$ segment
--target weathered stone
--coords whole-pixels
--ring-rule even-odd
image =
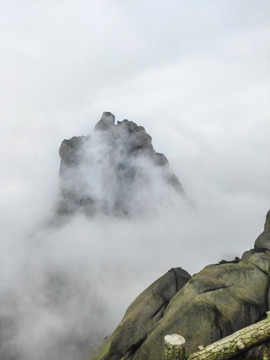
[[[177,334],[173,334],[171,335],[166,335],[164,339],[164,360],[186,360],[185,341],[185,339],[181,336]]]
[[[180,289],[170,299],[167,306],[163,304],[162,314],[151,325],[150,321],[154,317],[148,307],[148,299],[154,294],[151,285],[147,290],[147,297],[144,292],[136,299],[115,331],[100,348],[91,354],[90,360],[114,360],[118,359],[141,360],[162,360],[164,336],[174,333],[185,337],[187,356],[198,350],[198,346],[206,346],[245,327],[255,323],[265,317],[265,313],[269,310],[270,296],[269,286],[270,270],[270,251],[255,248],[244,253],[240,261],[206,266],[202,271],[195,275]],[[251,350],[246,354],[260,354],[261,346]],[[268,225],[269,214],[268,212],[265,230]],[[144,314],[142,322],[140,319],[140,314]],[[166,293],[169,285],[166,281]],[[137,301],[142,298],[146,301]]]
[[[118,360],[123,357],[127,357],[133,354],[134,351],[141,346],[141,345],[149,335],[158,322],[163,316],[165,308],[173,297],[184,285],[191,277],[186,271],[180,268],[174,268],[157,280],[142,293],[137,297],[127,310],[123,319],[118,327],[113,334],[102,343],[99,349],[92,353],[89,360],[96,359],[104,359]]]
[[[270,312],[267,312],[267,318],[263,320],[244,328],[237,331],[232,334],[221,339],[211,344],[206,347],[200,346],[198,351],[193,353],[186,359],[179,359],[182,360],[225,360],[237,356],[244,354],[247,350],[251,349],[255,346],[260,346],[261,343],[268,342],[270,338]],[[270,355],[268,347],[264,343],[263,349],[264,359],[267,360],[269,359],[268,355]],[[182,348],[179,345],[178,348]]]
[[[158,166],[163,166],[167,164],[168,162],[168,160],[164,154],[160,153],[156,153],[155,156],[155,161]]]
[[[129,215],[133,206],[132,199],[137,197],[137,192],[145,189],[143,187],[150,186],[156,180],[161,180],[183,196],[184,192],[182,185],[172,170],[166,157],[160,153],[156,153],[153,147],[151,136],[146,132],[145,128],[125,119],[115,125],[115,116],[109,112],[104,112],[100,120],[95,127],[95,132],[87,137],[81,136],[62,141],[59,151],[61,160],[60,171],[60,197],[57,209],[57,214],[62,217],[81,211],[89,216],[99,212],[115,215]],[[157,178],[153,178],[151,171],[152,168],[159,169],[154,171]]]
[[[264,230],[255,241],[255,248],[258,249],[266,249],[270,250],[270,210],[267,214],[265,223]]]
[[[63,140],[59,149],[59,154],[61,159],[60,172],[64,171],[63,168],[64,166],[68,167],[72,167],[78,165],[80,160],[80,152],[86,140],[86,137],[82,136],[78,137],[72,137],[71,139],[67,140]]]
[[[186,339],[187,353],[195,352],[200,344],[205,346],[215,341],[257,321],[261,315],[265,313],[268,305],[266,300],[268,295],[268,277],[262,270],[257,267],[257,262],[261,262],[261,257],[257,256],[253,261],[241,262],[237,264],[228,264],[211,266],[207,267],[191,279],[182,290],[179,291],[171,301],[165,311],[164,316],[141,347],[137,350],[132,359],[161,359],[160,354],[162,351],[162,338],[169,333],[177,333],[181,335]],[[260,254],[264,257],[264,252]],[[268,261],[270,264],[270,257]]]
[[[118,121],[118,126],[124,126],[130,133],[134,132],[137,127],[136,123],[135,123],[132,121],[130,121],[126,119],[122,120],[124,121]]]
[[[112,113],[108,112],[104,112],[99,122],[96,124],[95,129],[96,130],[106,130],[110,128],[114,125],[115,121],[115,117]]]

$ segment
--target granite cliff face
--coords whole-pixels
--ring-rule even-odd
[[[159,203],[165,203],[167,194],[172,191],[181,195],[185,195],[182,185],[170,167],[168,160],[162,153],[158,153],[154,150],[151,137],[142,126],[139,126],[132,121],[124,120],[115,124],[115,118],[113,114],[105,112],[100,120],[96,125],[93,133],[87,136],[74,137],[69,140],[63,140],[59,150],[61,160],[60,173],[60,185],[61,195],[57,210],[59,215],[67,215],[80,211],[88,215],[92,215],[96,213],[103,213],[111,215],[128,215],[141,212],[147,206],[154,208]]]
[[[269,233],[270,223],[270,212],[268,212],[264,231],[255,242],[255,248],[245,252],[238,262],[225,263],[207,266],[199,273],[191,276],[181,268],[173,269],[159,279],[135,299],[126,312],[124,318],[114,332],[90,355],[89,360],[162,360],[163,339],[165,335],[176,333],[185,337],[187,346],[187,355],[197,350],[199,345],[206,346],[242,328],[252,324],[264,318],[269,308],[270,293],[269,289],[270,281],[270,237]],[[246,356],[253,354],[259,355],[260,346],[249,352]]]

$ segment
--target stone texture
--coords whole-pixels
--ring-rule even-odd
[[[162,360],[164,336],[175,333],[183,336],[186,340],[186,350],[188,355],[196,351],[200,345],[206,346],[236,331],[254,323],[264,318],[265,314],[269,309],[269,302],[270,250],[256,248],[245,252],[239,262],[225,263],[208,266],[188,280],[184,286],[175,293],[168,302],[168,298],[163,303],[162,316],[159,315],[157,321],[149,323],[153,315],[149,310],[147,297],[151,298],[153,289],[151,286],[137,298],[131,307],[132,311],[128,310],[119,326],[100,348],[91,354],[89,360],[118,360],[122,359],[139,360]],[[260,353],[260,346],[249,352],[249,356]],[[265,232],[269,227],[269,212],[265,226]],[[166,293],[171,286],[166,282]],[[139,322],[142,313],[145,319]],[[168,280],[174,282],[167,274]]]
[[[149,335],[153,329],[164,315],[164,311],[170,301],[174,296],[184,285],[191,277],[186,271],[180,268],[173,268],[168,272],[157,280],[142,293],[137,297],[127,310],[123,319],[113,334],[102,343],[99,349],[94,352],[90,357],[90,359],[105,359],[118,360],[123,357],[125,358],[131,355],[136,351]]]
[[[265,223],[264,230],[255,241],[255,248],[258,249],[266,249],[270,250],[270,210],[267,214]]]
[[[108,112],[104,112],[99,122],[96,124],[95,129],[96,130],[107,130],[114,125],[115,121],[115,117],[112,113]]]
[[[238,264],[228,264],[209,266],[196,275],[187,283],[185,287],[176,294],[166,309],[163,318],[155,328],[140,348],[131,359],[161,359],[160,354],[162,351],[162,340],[165,335],[169,333],[177,333],[183,336],[186,340],[187,353],[189,354],[197,350],[199,345],[205,346],[215,341],[257,321],[268,309],[268,295],[269,279],[265,272],[260,269],[260,266],[267,267],[269,274],[270,256],[263,253],[255,253],[248,260],[239,262]]]
[[[112,215],[131,215],[131,207],[135,208],[139,194],[151,188],[151,184],[156,181],[162,181],[177,193],[186,196],[183,188],[177,177],[173,172],[165,155],[156,152],[153,147],[151,137],[144,128],[129,120],[118,121],[115,125],[115,116],[109,112],[105,112],[95,127],[94,132],[87,136],[74,137],[69,140],[64,140],[60,146],[59,153],[61,159],[60,172],[60,194],[57,209],[58,215],[69,215],[79,211],[89,215],[101,212]],[[156,186],[156,189],[164,190],[163,186]],[[153,208],[157,205],[153,203]]]

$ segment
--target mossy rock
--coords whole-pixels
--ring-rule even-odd
[[[89,360],[162,360],[163,339],[165,335],[176,333],[186,338],[187,355],[197,350],[199,345],[205,346],[259,320],[268,309],[270,262],[269,252],[251,250],[239,263],[230,263],[207,266],[199,273],[195,275],[178,291],[173,295],[174,291],[169,283],[171,281],[175,283],[173,272],[166,274],[141,294],[133,303],[127,311],[122,321],[113,334],[90,356]]]
[[[111,336],[104,340],[100,347],[93,352],[88,360],[105,359],[119,360],[131,355],[137,350],[146,339],[162,317],[167,306],[170,301],[175,295],[185,284],[191,277],[186,271],[180,268],[173,268],[168,272],[157,280],[137,297],[127,310],[122,321]]]

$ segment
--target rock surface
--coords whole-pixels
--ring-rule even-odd
[[[61,160],[60,173],[60,185],[61,193],[57,211],[59,215],[66,215],[71,214],[79,210],[88,215],[92,215],[99,212],[116,215],[129,215],[134,212],[141,213],[146,204],[155,208],[158,202],[166,200],[167,192],[173,191],[184,196],[185,193],[181,184],[172,170],[166,157],[162,153],[158,153],[154,150],[151,137],[142,126],[139,126],[132,121],[124,120],[115,124],[115,118],[113,114],[105,112],[95,127],[94,132],[88,136],[73,137],[69,140],[63,140],[59,150]]]
[[[163,317],[165,309],[170,301],[175,295],[185,284],[191,277],[186,271],[180,268],[173,268],[168,272],[157,280],[137,297],[127,310],[123,319],[113,334],[109,338],[105,339],[100,348],[97,349],[90,357],[90,359],[115,359],[126,358],[132,355],[141,345],[149,335],[154,327],[158,324],[159,320]]]
[[[270,250],[270,210],[267,214],[265,223],[264,230],[255,241],[255,248],[258,249],[266,249]]]
[[[195,352],[199,345],[206,346],[242,328],[261,320],[269,309],[270,250],[255,248],[244,253],[240,261],[236,263],[226,263],[207,266],[200,272],[189,279],[187,274],[185,278],[186,283],[179,287],[178,291],[173,292],[172,287],[175,281],[171,274],[166,274],[139,296],[129,308],[119,326],[110,337],[106,339],[102,345],[91,354],[89,360],[122,360],[126,359],[135,360],[162,360],[163,339],[165,335],[176,333],[186,338],[187,354]],[[159,299],[161,308],[152,304],[152,298]],[[158,317],[151,323],[157,308],[162,310],[157,312]],[[269,229],[269,214],[268,212],[265,230]],[[182,269],[179,274],[184,274]]]

